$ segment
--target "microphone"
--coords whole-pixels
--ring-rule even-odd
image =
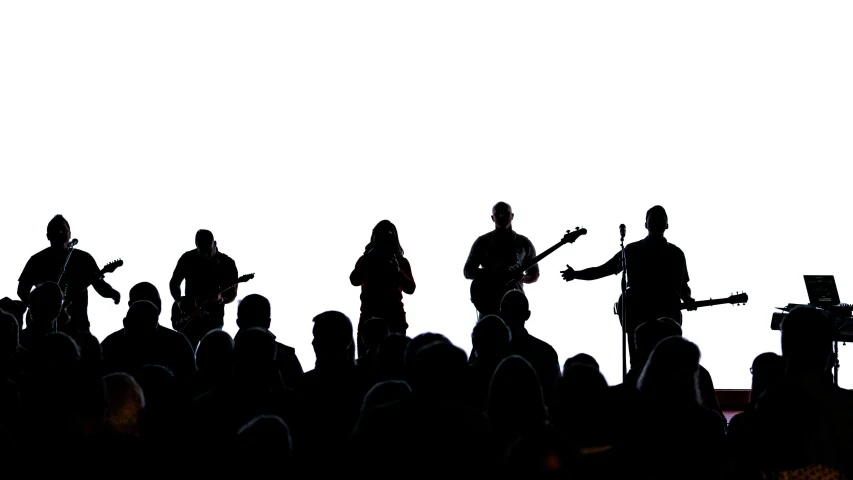
[[[74,238],[76,239],[72,239],[68,244],[68,248],[73,248],[78,243],[78,239]]]
[[[626,227],[624,224],[620,224],[619,228],[620,234],[620,235],[624,240],[624,238],[626,234]]]

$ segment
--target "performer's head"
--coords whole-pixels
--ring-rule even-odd
[[[517,330],[522,327],[526,321],[530,318],[531,313],[529,309],[529,302],[524,293],[520,290],[515,289],[505,293],[501,301],[499,316],[511,330]]]
[[[34,327],[37,331],[55,330],[57,319],[61,311],[63,302],[63,294],[61,289],[57,283],[49,281],[38,284],[30,293],[28,301],[29,311],[28,323],[31,320],[33,325],[28,324],[27,327]]]
[[[135,302],[144,300],[149,301],[157,307],[158,311],[162,311],[161,302],[161,298],[157,289],[154,285],[148,282],[140,282],[131,288],[128,295],[129,299],[128,302],[128,306],[132,306]]]
[[[47,237],[50,243],[51,247],[55,248],[66,249],[71,237],[70,227],[66,219],[61,215],[55,215],[50,221],[47,226]]]
[[[506,230],[511,229],[511,223],[514,217],[511,206],[505,202],[500,201],[493,206],[491,218],[495,224],[495,228],[499,230]]]
[[[123,323],[125,330],[125,335],[136,338],[143,337],[150,337],[156,333],[159,321],[159,310],[155,304],[147,300],[141,300],[132,304],[129,308]]]
[[[243,329],[257,327],[269,329],[271,324],[271,305],[267,298],[258,294],[250,294],[238,303],[237,320],[236,322],[239,329]]]
[[[367,252],[372,248],[378,250],[379,253],[393,254],[403,256],[403,250],[400,243],[397,229],[395,225],[388,220],[381,220],[373,229],[370,241],[366,249]]]
[[[217,252],[216,242],[212,233],[209,230],[201,229],[197,231],[195,239],[195,244],[201,256],[206,259],[212,259]]]
[[[788,371],[821,373],[829,370],[834,363],[833,340],[833,323],[824,312],[816,308],[808,306],[800,306],[793,309],[781,323],[781,343],[782,355],[785,360]]]
[[[650,236],[662,237],[666,229],[668,229],[668,218],[665,210],[661,205],[656,205],[648,210],[646,216],[645,228],[648,230]]]

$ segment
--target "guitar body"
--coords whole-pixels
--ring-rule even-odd
[[[183,331],[190,323],[199,318],[206,317],[210,315],[206,307],[211,304],[212,299],[220,295],[242,283],[246,282],[254,278],[254,273],[239,276],[233,284],[208,297],[201,296],[191,297],[187,296],[181,297],[180,302],[173,302],[171,310],[171,320],[174,331]]]
[[[504,294],[514,288],[514,279],[508,279],[504,276],[495,276],[482,274],[472,281],[470,289],[470,294],[471,300],[478,312],[485,314],[495,314],[499,312],[500,308],[500,303]]]
[[[193,320],[210,314],[204,307],[204,305],[199,305],[201,298],[197,297],[181,297],[181,303],[185,305],[183,310],[178,302],[173,302],[171,313],[171,319],[173,328],[177,331],[181,331]]]
[[[637,326],[647,321],[665,317],[670,318],[681,325],[681,303],[676,295],[667,295],[643,293],[629,288],[621,294],[614,308],[621,326],[624,322],[623,315],[623,308],[628,321],[627,328],[629,338],[633,338],[633,333]]]

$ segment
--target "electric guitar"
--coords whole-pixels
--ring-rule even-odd
[[[638,326],[637,320],[642,321],[648,320],[649,313],[659,317],[675,317],[677,313],[690,307],[699,308],[723,304],[742,305],[747,303],[749,296],[745,293],[737,293],[724,298],[697,301],[691,305],[685,303],[675,304],[659,298],[649,298],[629,288],[622,294],[614,305],[614,314],[618,315],[621,325],[623,321],[623,306],[629,320],[629,325],[634,327]],[[660,305],[672,305],[670,307]]]
[[[68,313],[68,309],[79,296],[86,291],[95,282],[103,279],[106,274],[115,272],[119,267],[123,266],[123,259],[117,259],[107,264],[101,269],[98,277],[90,281],[83,287],[70,294],[67,294],[67,285],[62,288],[63,294],[63,303],[58,320],[59,327],[65,325],[71,320]]]
[[[240,276],[232,284],[213,295],[209,296],[201,296],[191,297],[185,296],[181,297],[180,302],[173,302],[171,313],[171,319],[173,328],[177,331],[183,331],[190,323],[196,319],[208,316],[210,314],[207,308],[212,303],[215,298],[240,284],[248,281],[254,278],[255,274],[253,273]]]
[[[559,242],[537,256],[521,265],[517,264],[505,269],[499,268],[492,272],[481,271],[479,275],[472,281],[470,288],[471,301],[479,312],[486,313],[498,313],[503,294],[512,289],[514,285],[523,278],[525,270],[529,269],[562,246],[567,243],[573,243],[581,236],[587,233],[586,228],[577,228],[573,231],[569,230]]]

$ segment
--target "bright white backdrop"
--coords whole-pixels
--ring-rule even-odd
[[[359,291],[347,279],[376,222],[386,218],[396,223],[419,288],[406,302],[412,334],[440,331],[467,351],[475,315],[461,270],[473,239],[491,229],[490,207],[500,199],[514,206],[516,230],[530,237],[540,252],[559,240],[566,229],[584,225],[590,233],[543,260],[540,281],[528,288],[533,314],[528,330],[553,344],[562,360],[581,351],[596,356],[610,384],[621,381],[619,327],[612,310],[620,277],[565,284],[557,273],[568,263],[577,269],[600,264],[618,251],[618,224],[626,223],[629,242],[643,237],[643,214],[656,203],[670,212],[669,239],[685,251],[697,300],[746,290],[751,301],[743,307],[717,306],[685,314],[685,336],[698,343],[718,388],[749,388],[749,363],[762,351],[779,351],[779,334],[768,329],[774,306],[807,301],[802,274],[835,274],[843,300],[853,303],[847,176],[853,145],[852,6],[846,2],[509,2],[505,1],[361,2],[81,2],[5,2],[0,5],[0,148],[4,237],[0,257],[0,296],[14,296],[16,280],[28,257],[47,245],[44,226],[56,212],[69,218],[73,237],[102,264],[121,257],[126,265],[107,278],[124,296],[121,307],[90,292],[91,331],[101,339],[121,326],[128,288],[141,280],[155,282],[168,305],[168,279],[180,254],[192,248],[194,231],[208,227],[242,273],[257,273],[238,293],[262,293],[273,301],[273,331],[296,350],[306,369],[313,367],[310,318],[326,309],[338,309],[357,319]],[[841,385],[853,385],[850,347],[842,347]],[[236,305],[228,306],[226,331],[235,332]]]

